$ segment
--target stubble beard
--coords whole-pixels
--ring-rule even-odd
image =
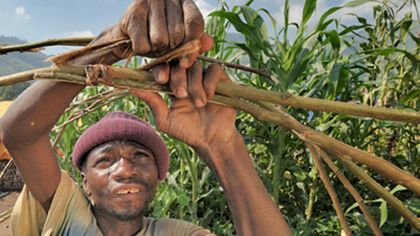
[[[110,206],[111,205],[108,205],[104,206],[100,206],[102,207],[97,206],[98,209],[96,210],[104,212],[107,215],[120,221],[130,221],[138,219],[142,219],[143,215],[143,209],[135,209],[131,208],[118,211]]]

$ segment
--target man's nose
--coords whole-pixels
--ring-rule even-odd
[[[126,158],[120,158],[120,160],[116,163],[116,167],[114,173],[113,172],[114,178],[128,178],[132,177],[136,175],[134,163],[130,160]]]

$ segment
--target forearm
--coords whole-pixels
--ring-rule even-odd
[[[228,142],[222,142],[215,144],[204,150],[198,150],[199,155],[207,160],[211,160],[209,164],[215,173],[224,190],[225,195],[232,215],[236,230],[238,235],[292,235],[288,226],[278,208],[274,203],[260,179],[254,167],[241,136],[238,134]]]
[[[71,101],[84,87],[80,85],[71,84],[60,82],[42,81],[38,81],[17,98],[2,119],[2,134],[8,148],[20,147],[35,142],[41,137],[47,135]]]
[[[42,137],[47,136],[60,117],[76,95],[86,86],[82,85],[62,82],[48,81],[37,81],[20,95],[11,106],[1,120],[0,127],[0,134],[3,141],[9,150],[15,148],[21,148],[38,140]],[[95,58],[87,58],[75,61],[71,63],[73,65],[90,64],[98,62],[101,59]]]

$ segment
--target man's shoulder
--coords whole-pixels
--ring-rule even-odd
[[[143,219],[145,220],[144,225],[149,233],[153,233],[150,235],[203,235],[201,234],[196,234],[201,232],[205,233],[209,233],[209,231],[202,227],[186,221],[178,219],[168,218],[151,218],[147,217]]]

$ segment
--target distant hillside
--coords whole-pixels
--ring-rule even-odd
[[[50,65],[50,63],[45,62],[47,55],[40,53],[25,53],[15,52],[4,55],[0,55],[0,76],[2,76],[24,71],[36,68],[45,67]],[[28,87],[30,83],[23,83],[16,85],[12,86],[0,87],[0,100],[12,100],[26,88]],[[19,39],[15,37],[9,37],[0,35],[0,45],[9,45],[26,43],[26,41]]]

